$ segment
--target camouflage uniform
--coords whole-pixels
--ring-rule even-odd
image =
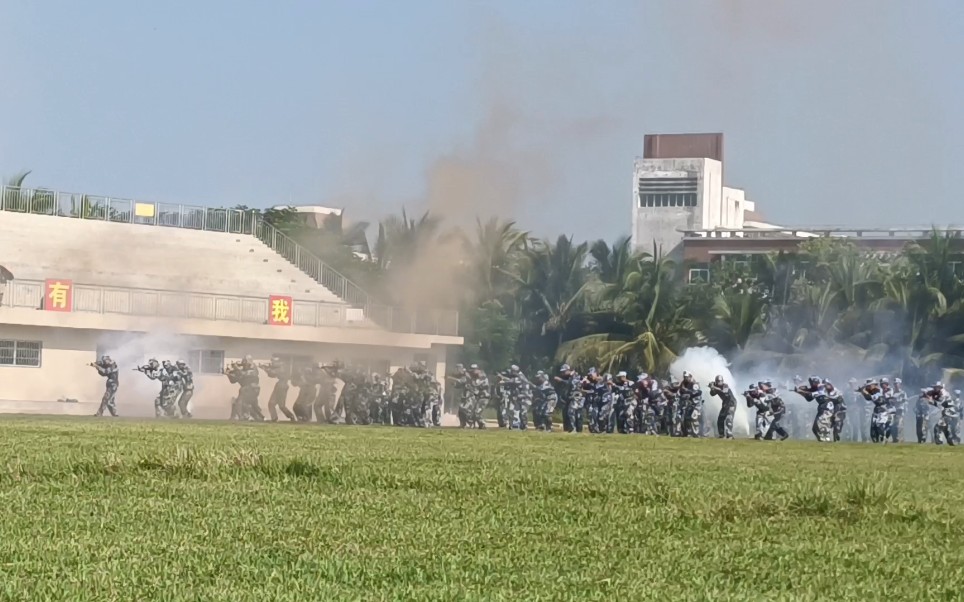
[[[151,380],[160,381],[162,370],[159,362],[156,359],[152,358],[147,363],[134,369],[142,373]],[[161,417],[164,413],[162,408],[160,391],[154,401],[155,413],[156,417]]]
[[[616,392],[611,374],[607,373],[603,375],[602,380],[597,388],[596,399],[596,433],[612,433],[614,428],[614,416],[616,397]]]
[[[314,401],[317,395],[317,373],[318,369],[316,366],[306,365],[294,371],[292,375],[292,384],[299,388],[299,392],[294,403],[292,408],[295,418],[300,422],[310,422],[312,419]]]
[[[846,423],[847,409],[844,396],[839,390],[837,390],[829,380],[825,380],[824,385],[826,394],[833,407],[831,418],[831,437],[834,442],[839,442],[842,437]]]
[[[392,385],[391,400],[393,423],[397,426],[415,426],[415,417],[412,411],[412,399],[416,394],[416,375],[407,367],[399,367],[392,376]]]
[[[316,422],[336,423],[338,419],[338,401],[336,397],[337,389],[335,379],[339,376],[340,364],[336,363],[331,366],[319,366],[314,373],[315,381],[318,385],[317,393],[313,402],[314,417]]]
[[[384,377],[376,373],[372,375],[369,387],[371,418],[372,422],[376,424],[391,425],[390,396],[389,386]]]
[[[354,370],[341,370],[340,377],[344,383],[341,393],[339,404],[344,408],[345,422],[352,425],[366,425],[371,423],[371,416],[370,401],[368,396],[367,377],[364,373]]]
[[[657,435],[657,417],[655,409],[662,396],[662,392],[655,380],[650,378],[648,374],[642,373],[637,376],[637,380],[633,387],[636,400],[636,432],[649,435]]]
[[[486,374],[478,366],[473,364],[470,368],[469,373],[469,384],[466,392],[469,399],[467,406],[467,426],[482,429],[486,428],[483,416],[485,409],[489,406],[491,391],[490,383]]]
[[[549,381],[548,375],[542,371],[538,371],[535,376],[535,391],[533,409],[533,421],[536,430],[552,432],[553,415],[558,399],[556,392]]]
[[[830,442],[833,438],[833,425],[834,407],[833,400],[828,396],[822,380],[816,376],[810,376],[808,385],[801,385],[794,390],[808,402],[817,401],[817,411],[811,429],[816,439],[822,442]]]
[[[757,386],[763,394],[763,401],[770,407],[769,426],[764,439],[773,439],[773,435],[780,435],[780,440],[782,441],[790,438],[790,434],[782,426],[783,418],[787,412],[787,406],[773,390],[773,386],[768,379],[757,384]]]
[[[940,445],[944,442],[951,446],[955,445],[958,415],[957,410],[957,403],[944,389],[942,383],[938,382],[924,393],[930,404],[940,409],[940,417],[934,427],[934,443]]]
[[[264,417],[261,411],[259,403],[260,387],[260,377],[258,369],[251,356],[247,354],[240,363],[239,384],[240,384],[239,399],[243,413],[248,419],[252,419],[256,421],[263,421]]]
[[[614,387],[617,398],[617,428],[619,433],[626,434],[638,433],[636,420],[637,414],[637,401],[634,388],[634,383],[628,379],[626,371],[621,371],[617,373]]]
[[[710,386],[710,395],[719,397],[721,403],[721,407],[717,421],[717,434],[718,438],[733,439],[733,423],[737,401],[733,393],[728,384],[724,382],[722,375],[718,375]]]
[[[455,370],[454,374],[448,375],[447,379],[453,383],[455,404],[457,407],[457,414],[461,428],[466,428],[468,425],[468,417],[470,413],[469,407],[470,402],[467,391],[469,379],[468,374],[463,364],[460,363],[455,365]]]
[[[764,395],[756,384],[751,384],[748,390],[743,393],[748,408],[756,409],[755,435],[754,438],[761,441],[770,431],[770,424],[772,417],[772,413],[769,400],[765,399]]]
[[[181,385],[181,391],[177,403],[179,412],[182,418],[192,418],[189,406],[191,400],[193,396],[194,390],[193,374],[186,362],[179,359],[176,363],[176,367],[180,375]]]
[[[927,437],[927,428],[930,414],[932,408],[926,395],[927,389],[922,389],[915,406],[916,428],[917,439],[919,444],[926,443]]]
[[[119,373],[117,365],[110,357],[105,355],[97,362],[91,365],[97,369],[99,375],[106,378],[106,385],[103,397],[95,416],[102,416],[104,411],[108,411],[111,416],[117,416],[116,403],[115,397],[119,386]]]
[[[892,412],[889,399],[889,392],[884,391],[882,385],[888,384],[884,378],[879,386],[873,379],[869,379],[860,390],[865,400],[871,403],[873,408],[871,420],[870,435],[871,441],[875,443],[884,443],[890,430]]]
[[[269,364],[262,366],[267,376],[276,379],[268,404],[269,415],[272,422],[278,421],[278,409],[289,421],[295,421],[296,417],[293,412],[287,408],[286,404],[289,387],[289,380],[291,376],[291,368],[280,356],[274,356]]]
[[[904,441],[904,418],[906,414],[908,401],[906,392],[902,390],[902,382],[900,378],[895,378],[894,383],[894,391],[891,398],[891,402],[894,412],[890,432],[891,442],[896,443]]]
[[[175,366],[168,360],[162,361],[162,369],[159,373],[159,379],[162,385],[159,400],[159,407],[156,405],[156,412],[159,409],[165,417],[176,417],[175,411],[177,400],[181,392],[181,377]]]
[[[685,410],[684,411],[683,435],[692,438],[698,438],[702,437],[702,419],[703,403],[702,392],[698,384],[693,382],[687,393]]]

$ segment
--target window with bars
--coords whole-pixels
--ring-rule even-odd
[[[653,178],[638,178],[639,207],[657,207],[661,208],[670,207],[676,208],[685,207],[697,207],[698,177],[657,177]]]
[[[700,283],[710,283],[710,270],[707,268],[693,268],[689,270],[688,277],[688,282],[693,284]]]
[[[9,366],[38,367],[41,365],[42,343],[38,341],[0,340],[0,366]]]
[[[205,374],[220,374],[224,366],[225,360],[224,350],[190,350],[187,355],[186,361],[191,370],[196,373]]]

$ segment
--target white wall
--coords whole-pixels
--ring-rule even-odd
[[[93,413],[103,393],[105,381],[87,363],[96,360],[98,345],[118,362],[120,370],[120,386],[117,398],[119,410],[123,415],[153,416],[153,403],[160,385],[131,370],[151,357],[161,360],[185,359],[190,349],[223,350],[226,363],[250,354],[256,361],[267,362],[273,354],[304,355],[326,363],[335,360],[366,363],[387,360],[391,370],[424,358],[442,383],[446,372],[446,346],[440,345],[427,349],[417,349],[292,341],[272,341],[226,337],[190,336],[171,334],[141,334],[79,329],[0,325],[0,338],[43,342],[40,368],[0,366],[0,401],[5,402],[6,411],[31,411],[30,404],[37,404],[46,412]],[[196,390],[193,402],[195,413],[200,417],[229,417],[229,399],[237,393],[237,385],[231,385],[223,375],[195,373]],[[262,374],[261,402],[264,409],[275,381]],[[74,398],[83,403],[75,405],[53,403],[59,398]],[[289,406],[298,393],[292,387],[289,391]],[[87,412],[78,412],[78,406],[87,408]]]
[[[668,254],[678,254],[683,235],[680,230],[699,229],[706,220],[710,219],[710,207],[707,203],[707,197],[712,197],[719,181],[722,167],[719,162],[708,159],[637,159],[634,166],[633,177],[633,214],[632,246],[636,251],[652,252],[654,240]],[[698,195],[696,207],[639,207],[638,179],[650,177],[694,177],[698,177]]]

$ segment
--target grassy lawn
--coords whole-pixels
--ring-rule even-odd
[[[836,600],[961,599],[964,576],[964,449],[938,446],[753,442],[507,432],[132,421],[6,417],[0,420],[4,445],[0,449],[0,598],[7,600],[552,600]]]

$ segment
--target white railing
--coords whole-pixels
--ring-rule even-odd
[[[263,324],[268,322],[268,299],[264,298],[188,292],[73,284],[72,312],[79,313],[115,314],[150,317],[181,318]],[[349,307],[343,304],[300,300],[292,300],[293,324],[299,326],[377,328],[368,320],[349,320]],[[0,303],[5,307],[43,309],[45,282],[32,280],[10,280],[5,285],[5,292]]]

